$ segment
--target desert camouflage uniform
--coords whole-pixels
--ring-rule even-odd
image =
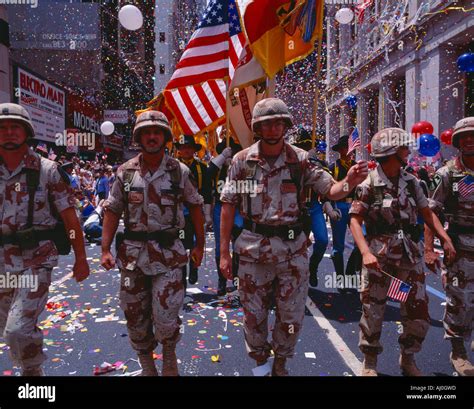
[[[403,331],[399,338],[402,353],[411,354],[418,352],[429,328],[428,297],[426,291],[423,267],[423,249],[421,241],[415,242],[407,232],[407,227],[416,225],[419,210],[428,206],[428,201],[417,179],[405,171],[401,171],[397,189],[383,171],[380,164],[356,190],[356,197],[350,210],[350,214],[363,216],[367,231],[367,242],[372,253],[376,256],[383,271],[411,285],[412,287],[407,300],[400,305],[401,319]],[[362,267],[362,280],[361,299],[363,312],[360,323],[360,334],[359,347],[364,354],[381,353],[383,349],[380,340],[388,289],[390,284],[390,277],[376,270]],[[375,204],[375,189],[383,189],[383,202],[379,205]],[[371,232],[370,226],[380,229],[385,229],[385,233]],[[413,185],[413,194],[410,194],[409,184]],[[403,230],[403,234],[399,232],[399,228]]]
[[[258,361],[269,357],[271,348],[278,355],[284,357],[292,357],[302,324],[308,288],[309,272],[307,249],[311,242],[303,232],[292,240],[284,240],[278,236],[266,237],[244,228],[236,242],[234,251],[239,255],[239,287],[240,297],[244,310],[244,329],[246,344],[250,357]],[[335,182],[329,173],[309,162],[306,151],[286,144],[282,153],[271,168],[260,152],[260,141],[234,156],[221,197],[222,202],[231,203],[239,209],[244,219],[249,219],[248,206],[249,195],[237,193],[234,188],[236,182],[246,180],[247,167],[245,161],[257,161],[256,171],[253,180],[257,183],[256,196],[251,198],[251,220],[256,223],[272,226],[296,224],[300,215],[296,186],[291,180],[291,175],[287,163],[303,162],[302,185],[313,188],[319,194],[325,195]],[[273,297],[276,304],[276,322],[273,331],[272,346],[267,342],[268,332],[268,312]]]
[[[38,281],[38,289],[30,288],[0,288],[0,336],[4,337],[9,347],[12,360],[24,369],[40,366],[46,359],[43,349],[43,333],[37,326],[37,321],[47,302],[52,270],[58,263],[58,252],[53,242],[49,240],[41,240],[36,248],[22,251],[18,245],[6,244],[0,247],[0,275],[36,276]],[[29,195],[27,189],[26,174],[23,169],[31,169],[40,170],[39,184],[35,196],[33,226],[38,230],[42,229],[47,230],[56,226],[56,219],[52,214],[52,203],[58,212],[74,206],[75,201],[72,190],[66,181],[64,173],[61,174],[57,163],[38,156],[32,149],[28,149],[28,153],[18,167],[11,174],[0,159],[0,204],[1,236],[7,237],[26,226],[27,220]]]
[[[125,314],[132,347],[139,352],[151,352],[160,343],[176,344],[180,338],[179,329],[181,322],[178,314],[184,300],[184,287],[182,281],[182,268],[189,260],[181,240],[176,239],[171,247],[163,248],[155,241],[142,242],[125,239],[118,250],[117,263],[121,273],[120,305]],[[184,165],[165,154],[158,169],[152,174],[143,167],[142,153],[119,167],[109,198],[104,205],[105,209],[119,215],[125,211],[124,223],[126,228],[133,232],[153,232],[184,227],[183,202],[193,205],[203,205],[203,200],[190,180],[190,170]],[[171,193],[171,171],[180,167],[181,177],[178,196]],[[124,174],[126,170],[135,171],[127,190],[124,185]],[[177,205],[176,224],[173,224],[173,209]]]
[[[471,336],[474,319],[474,192],[464,195],[453,192],[453,185],[458,183],[468,174],[460,159],[460,157],[439,169],[434,177],[435,188],[430,198],[430,206],[437,214],[444,212],[450,227],[448,231],[455,245],[457,256],[455,261],[447,270],[447,277],[445,289],[447,298],[446,307],[443,323],[445,330],[445,338],[463,338],[469,342]],[[456,232],[455,224],[463,227],[464,232]],[[456,209],[450,208],[455,202],[459,203]],[[470,229],[471,233],[466,232],[465,229]],[[454,198],[455,193],[459,198]]]

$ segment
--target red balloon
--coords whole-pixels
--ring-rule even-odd
[[[448,145],[452,145],[452,143],[453,129],[447,129],[449,130],[445,130],[440,136],[440,140],[445,144]]]
[[[426,134],[433,134],[434,130],[434,129],[433,125],[429,122],[426,121],[422,121],[417,123],[412,127],[412,134],[419,136],[419,135]]]
[[[369,154],[369,156],[372,152],[371,143],[370,143],[366,145],[366,148]]]
[[[376,168],[377,166],[377,162],[373,160],[372,160],[368,162],[368,166],[369,170],[372,170]]]

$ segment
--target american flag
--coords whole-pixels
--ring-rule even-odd
[[[469,175],[465,177],[459,182],[458,183],[458,191],[460,196],[464,198],[468,197],[469,196],[473,193],[474,193],[474,177],[470,175]]]
[[[359,23],[362,23],[364,18],[365,10],[373,4],[373,0],[358,0],[358,4],[355,7],[356,13],[358,20]]]
[[[353,131],[349,137],[348,146],[348,154],[349,154],[356,149],[361,147],[361,143],[359,133],[357,127],[355,127]]]
[[[394,277],[392,277],[387,295],[388,297],[401,302],[405,302],[407,299],[410,291],[412,287],[408,284]]]
[[[163,93],[166,102],[176,118],[185,134],[194,134],[219,122],[225,114],[226,108],[226,79],[231,80],[238,65],[250,61],[251,54],[246,42],[245,35],[242,30],[235,0],[211,0],[203,16],[191,38],[181,58],[171,79]]]
[[[45,143],[41,142],[39,143],[38,144],[36,148],[37,151],[42,151],[40,152],[48,153],[47,147]]]

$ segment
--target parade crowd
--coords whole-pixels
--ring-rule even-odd
[[[103,268],[120,270],[120,305],[126,317],[129,336],[145,376],[159,375],[152,354],[160,343],[163,348],[163,376],[178,376],[176,346],[181,336],[179,316],[188,283],[196,284],[203,256],[206,230],[214,233],[219,297],[236,287],[244,313],[244,339],[249,356],[259,366],[267,365],[273,353],[272,376],[288,376],[286,361],[294,355],[304,316],[309,287],[320,286],[318,269],[329,244],[328,225],[332,232],[332,258],[335,274],[346,284],[336,287],[343,294],[360,294],[362,310],[358,345],[364,356],[362,376],[377,376],[377,359],[383,348],[380,339],[388,297],[399,302],[403,330],[399,337],[401,373],[410,377],[423,375],[414,355],[419,352],[430,326],[429,305],[425,282],[426,271],[442,268],[447,299],[444,319],[445,337],[452,344],[451,362],[458,375],[474,375],[465,344],[471,341],[474,312],[474,118],[459,119],[453,131],[453,145],[460,153],[438,169],[407,166],[416,145],[415,137],[400,128],[386,128],[371,136],[371,153],[375,166],[355,158],[346,134],[329,148],[340,156],[332,165],[325,162],[326,146],[313,144],[310,130],[296,126],[287,104],[278,98],[266,98],[255,105],[252,120],[255,143],[245,149],[223,132],[214,157],[207,164],[197,159],[196,153],[203,147],[190,135],[174,135],[165,114],[150,109],[138,115],[132,137],[142,152],[123,164],[108,164],[104,158],[87,162],[76,156],[62,156],[55,162],[27,144],[35,137],[29,114],[19,104],[0,104],[0,206],[2,211],[0,243],[0,274],[37,275],[40,284],[36,291],[26,288],[0,288],[0,336],[7,342],[12,360],[21,367],[23,376],[43,375],[43,337],[37,321],[46,304],[52,271],[60,255],[75,250],[74,277],[80,282],[89,276],[84,240],[101,243]],[[347,261],[344,257],[349,229],[355,245]],[[274,329],[269,336],[268,316],[271,308],[276,309]],[[442,264],[434,245],[436,236],[445,254]],[[349,285],[351,276],[360,278],[360,286]],[[172,155],[165,145],[173,143]]]

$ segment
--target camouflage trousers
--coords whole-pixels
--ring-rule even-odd
[[[428,297],[426,292],[425,277],[422,263],[406,268],[385,264],[379,260],[382,270],[413,286],[406,301],[400,304],[400,309],[402,328],[398,340],[402,352],[410,354],[419,352],[430,325],[430,319],[428,309]],[[391,278],[381,272],[363,267],[362,272],[362,287],[361,292],[362,314],[360,325],[359,347],[363,353],[376,353],[380,354],[383,350],[380,340],[388,291],[390,284]]]
[[[120,305],[125,314],[131,345],[136,351],[145,353],[153,351],[159,343],[173,345],[177,343],[181,336],[180,330],[181,322],[179,312],[182,307],[184,298],[184,287],[182,281],[182,268],[176,268],[165,273],[152,276],[146,275],[139,269],[131,270],[121,269]]]
[[[43,334],[37,325],[39,316],[43,311],[47,302],[49,289],[51,281],[52,268],[40,267],[34,267],[16,274],[21,275],[31,275],[37,283],[37,288],[28,288],[0,289],[0,336],[3,336],[10,349],[10,356],[15,365],[19,365],[23,369],[27,369],[39,366],[48,358],[43,351]]]
[[[445,314],[443,319],[443,323],[445,330],[445,338],[463,338],[468,342],[471,337],[474,319],[474,252],[470,257],[464,256],[458,257],[454,264],[447,270],[445,290],[447,298]]]
[[[309,271],[308,256],[306,254],[296,256],[288,261],[277,263],[259,263],[239,260],[239,293],[244,312],[244,331],[247,350],[250,357],[256,360],[268,359],[272,348],[276,355],[287,357],[293,356],[299,333],[302,326],[308,289]],[[273,331],[271,346],[268,340],[268,314],[272,305],[276,305],[276,320]]]

